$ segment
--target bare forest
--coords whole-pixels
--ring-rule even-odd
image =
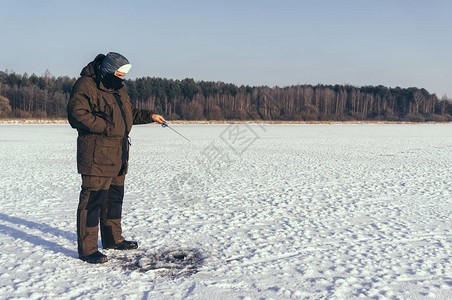
[[[124,81],[130,97],[136,107],[155,111],[170,120],[273,120],[288,121],[347,121],[360,120],[421,122],[428,121],[452,121],[452,101],[445,96],[440,98],[424,89],[415,87],[405,88],[391,88],[380,85],[357,87],[349,85],[298,85],[283,87],[251,86],[237,85],[219,82],[196,81],[192,79],[176,80],[145,77]],[[66,76],[54,77],[47,70],[43,76],[11,73],[7,71],[0,72],[0,118],[66,118],[66,108],[75,79]]]

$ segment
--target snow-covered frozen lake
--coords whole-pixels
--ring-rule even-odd
[[[109,299],[322,299],[327,298],[452,299],[452,125],[245,125],[236,125],[176,125],[172,127],[191,138],[192,145],[169,129],[154,125],[135,126],[131,133],[132,143],[123,214],[124,236],[139,241],[140,249],[126,253],[113,250],[104,251],[111,260],[104,265],[91,265],[76,259],[76,211],[81,180],[76,171],[76,132],[67,125],[0,125],[0,298],[59,299],[82,298]],[[195,259],[169,264],[164,255],[178,251],[186,255],[196,254]],[[162,269],[154,268],[153,260],[161,259]]]

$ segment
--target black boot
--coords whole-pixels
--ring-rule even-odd
[[[79,259],[92,264],[101,264],[107,262],[108,260],[107,256],[98,251],[88,256],[79,256]]]
[[[106,249],[124,250],[130,250],[137,249],[138,247],[138,243],[135,241],[130,241],[124,240],[120,243],[115,245],[116,246],[105,248]]]

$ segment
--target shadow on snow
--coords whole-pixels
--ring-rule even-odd
[[[8,235],[16,239],[20,239],[35,245],[36,246],[40,246],[46,249],[56,253],[61,253],[67,256],[72,257],[77,257],[77,252],[66,248],[54,242],[49,241],[38,236],[33,235],[6,225],[0,224],[0,233],[3,234]],[[28,228],[32,230],[38,229],[42,232],[54,235],[58,237],[63,237],[69,240],[76,240],[76,236],[75,233],[65,231],[51,227],[47,225],[25,220],[17,217],[13,217],[0,213],[0,220],[2,220],[13,224],[26,226]]]

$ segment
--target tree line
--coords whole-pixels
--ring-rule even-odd
[[[452,121],[452,101],[444,95],[441,99],[422,88],[391,88],[380,85],[357,87],[350,85],[294,85],[285,87],[247,86],[221,82],[197,81],[190,79],[177,80],[149,77],[125,80],[125,82],[130,98],[136,107],[155,111],[170,120],[270,120],[293,121],[339,121],[362,120],[412,121],[416,122],[431,121]],[[67,105],[72,87],[77,79],[66,76],[58,77],[52,76],[48,70],[41,76],[15,73],[6,71],[0,73],[0,117],[7,118],[65,118]]]

